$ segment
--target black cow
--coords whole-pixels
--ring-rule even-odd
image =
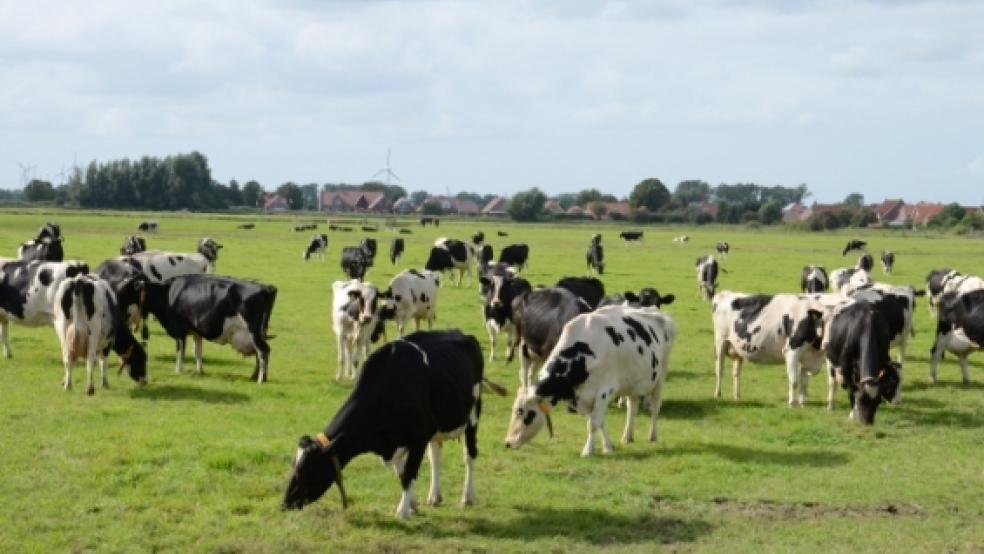
[[[460,286],[465,272],[471,275],[471,264],[472,251],[471,247],[463,241],[443,237],[436,240],[424,269],[432,271],[449,271],[455,268],[458,272],[458,278],[454,284]]]
[[[847,254],[850,250],[860,250],[864,249],[867,243],[864,241],[856,239],[851,239],[846,245],[842,253],[842,256]]]
[[[376,239],[372,238],[363,238],[361,242],[360,241],[360,246],[368,257],[371,265],[376,255],[377,251],[377,243]]]
[[[527,265],[529,254],[529,246],[524,243],[519,243],[506,246],[501,250],[498,262],[507,264],[516,267],[520,272]]]
[[[930,377],[933,384],[937,383],[937,368],[942,358],[945,349],[957,355],[960,364],[963,384],[969,384],[968,355],[972,352],[979,350],[984,343],[984,290],[979,289],[964,293],[945,292],[940,299],[936,336],[931,351]]]
[[[366,251],[360,247],[343,247],[341,253],[341,268],[350,279],[354,279],[363,280],[367,271],[373,264]]]
[[[158,230],[158,223],[154,221],[142,221],[138,226],[138,230],[143,232],[156,233]]]
[[[716,251],[721,255],[726,258],[730,250],[730,246],[728,242],[724,241],[716,242]]]
[[[407,228],[400,228],[398,231],[399,234],[412,234],[412,230]]]
[[[429,449],[432,476],[427,502],[434,506],[443,501],[440,486],[441,444],[444,440],[464,435],[465,461],[465,477],[461,503],[468,506],[474,502],[473,465],[478,454],[477,436],[481,407],[481,387],[485,384],[501,395],[506,391],[484,379],[482,354],[476,337],[455,331],[416,332],[380,347],[369,356],[351,394],[325,429],[314,438],[303,436],[299,441],[292,474],[281,505],[285,509],[299,509],[321,497],[337,481],[344,509],[348,504],[342,478],[342,470],[355,456],[372,452],[396,467],[403,493],[396,510],[396,517],[407,518],[415,511],[415,503],[411,488],[418,475],[425,449]]]
[[[494,257],[494,252],[492,244],[483,244],[477,248],[476,255],[476,266],[477,264],[479,275],[485,272],[487,267],[492,261]]]
[[[593,270],[599,275],[603,274],[604,270],[604,253],[603,248],[600,243],[602,236],[599,234],[593,234],[591,240],[591,242],[586,253],[586,261],[589,274]]]
[[[703,295],[705,299],[710,300],[714,295],[718,285],[717,281],[718,273],[718,264],[713,255],[706,255],[697,259],[696,264],[697,290],[698,296]]]
[[[361,226],[361,230],[365,232],[378,232],[378,225],[376,226]]]
[[[171,338],[175,338],[177,354],[176,371],[182,371],[187,335],[192,334],[195,345],[196,370],[202,374],[202,338],[221,344],[230,344],[240,355],[256,355],[255,368],[251,378],[259,383],[266,382],[270,352],[267,331],[277,292],[276,286],[207,274],[177,276],[162,283],[147,283],[143,285],[145,292],[143,312],[153,314]]]
[[[142,252],[147,251],[146,241],[144,237],[136,236],[130,236],[124,239],[120,252],[121,255],[131,255]]]
[[[591,311],[589,307],[573,293],[564,288],[554,287],[534,290],[513,300],[513,319],[516,329],[516,336],[507,361],[512,361],[512,354],[517,346],[521,347],[520,381],[524,388],[528,388],[532,383],[535,368],[541,365],[558,341],[564,325],[579,314]]]
[[[508,235],[508,233],[504,231],[498,230],[497,231],[497,236],[502,237],[507,237]]]
[[[472,243],[477,246],[483,244],[485,237],[484,232],[479,231],[472,235]]]
[[[894,400],[898,391],[900,382],[899,364],[891,361],[889,354],[891,339],[887,322],[882,312],[873,305],[866,302],[855,302],[837,312],[830,323],[826,354],[831,367],[831,378],[837,380],[848,392],[851,409],[851,416],[868,425],[872,424],[878,407],[883,400]]]
[[[622,294],[617,294],[604,297],[599,306],[614,305],[627,305],[633,307],[655,307],[659,308],[673,303],[675,299],[675,294],[660,295],[657,289],[650,287],[645,287],[640,290],[638,294],[632,291],[626,291]]]
[[[310,241],[303,254],[303,258],[306,262],[311,256],[316,254],[320,256],[321,260],[324,261],[325,257],[325,252],[328,245],[328,239],[327,234],[315,234]]]
[[[874,261],[873,257],[867,253],[863,253],[859,258],[855,267],[864,271],[870,273],[873,267]]]
[[[63,238],[58,224],[47,222],[40,229],[36,237],[19,245],[17,252],[17,257],[22,260],[29,261],[48,261],[59,262],[64,261]]]
[[[824,267],[816,265],[803,266],[801,281],[801,291],[805,293],[822,293],[828,290],[830,281]]]
[[[596,309],[599,305],[605,296],[605,289],[603,284],[599,279],[592,277],[564,277],[559,280],[555,286],[565,289],[575,294],[584,304],[588,311]]]
[[[427,224],[431,224],[438,228],[439,224],[439,218],[430,216],[424,216],[426,217],[421,217],[420,222],[421,226],[426,226]]]
[[[626,241],[635,241],[643,239],[644,231],[622,231],[619,236]]]
[[[253,223],[247,223],[245,224],[236,225],[238,229],[249,230],[251,230],[255,228],[255,224]]]
[[[392,264],[395,264],[400,257],[403,253],[405,248],[405,243],[403,238],[392,238],[389,255]]]
[[[527,280],[513,275],[505,265],[488,266],[486,272],[479,277],[480,293],[483,300],[483,314],[490,341],[490,349],[489,360],[493,362],[497,335],[501,333],[506,333],[506,355],[508,359],[512,359],[513,353],[515,327],[513,319],[513,300],[531,291],[531,285]]]
[[[883,250],[881,254],[880,258],[883,265],[883,271],[887,274],[891,274],[894,266],[895,256],[894,252],[886,250]]]

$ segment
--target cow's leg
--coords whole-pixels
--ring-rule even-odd
[[[937,372],[938,366],[943,357],[945,336],[941,333],[937,333],[931,352],[930,369],[929,374],[931,382],[934,386],[937,382]]]
[[[669,365],[669,359],[664,359],[662,364],[663,370],[661,374],[658,378],[659,380],[656,387],[654,388],[649,397],[650,401],[650,412],[651,422],[648,440],[651,442],[657,441],[657,421],[662,402],[662,390],[666,375],[666,369]]]
[[[193,335],[194,349],[194,353],[196,366],[196,370],[199,375],[203,374],[203,354],[202,350],[203,346],[203,338],[197,335]]]
[[[106,389],[110,388],[108,381],[106,372],[107,362],[107,355],[108,354],[104,353],[99,356],[100,369],[101,377],[101,384],[102,388]]]
[[[74,360],[72,359],[70,354],[64,352],[63,357],[63,361],[65,372],[62,384],[65,391],[71,390],[72,386],[72,372],[74,364]]]
[[[799,388],[797,401],[800,406],[805,406],[808,398],[808,389],[810,374],[808,370],[804,367],[801,367],[799,377]]]
[[[604,424],[604,416],[607,409],[607,402],[597,399],[588,419],[588,437],[581,454],[583,458],[594,454],[594,434],[596,430],[600,431],[602,442],[603,452],[607,454],[613,452],[613,446],[607,434]]]
[[[90,341],[89,350],[86,359],[86,394],[90,396],[94,395],[93,373],[96,355],[93,349]]]
[[[406,461],[400,474],[400,480],[403,491],[400,502],[396,510],[396,517],[405,519],[410,517],[415,510],[416,502],[413,497],[411,488],[417,477],[424,453],[425,445],[421,444],[416,444],[409,447],[406,457]]]
[[[185,353],[186,337],[181,337],[183,338],[175,339],[176,343],[176,363],[175,372],[180,374],[183,370],[183,365]]]
[[[440,474],[442,459],[442,446],[440,441],[431,441],[428,446],[428,454],[431,471],[431,480],[430,487],[427,499],[427,503],[432,506],[438,506],[443,500],[441,492],[440,479]]]
[[[791,351],[786,354],[786,365],[788,381],[788,404],[791,408],[797,405],[797,394],[800,384],[800,379],[801,367],[795,352]]]
[[[827,403],[827,410],[833,410],[835,403],[835,393],[837,381],[836,378],[836,370],[828,359],[826,363],[827,368],[828,380]]]
[[[965,352],[959,356],[959,361],[961,369],[962,381],[962,385],[969,385],[970,381],[969,379],[968,358],[968,354],[969,353]]]
[[[626,420],[625,427],[623,431],[622,440],[623,443],[629,443],[633,442],[633,429],[635,416],[637,412],[639,404],[639,399],[634,395],[628,395],[621,397],[625,400],[626,408]]]
[[[9,341],[9,333],[8,335],[9,322],[5,321],[0,321],[0,342],[2,342],[3,350],[3,354],[5,358],[11,358],[12,355],[10,350]]]
[[[743,363],[743,359],[740,357],[736,357],[733,363],[733,396],[736,401],[740,399],[740,377]]]
[[[480,404],[472,409],[476,417],[468,423],[465,430],[465,444],[464,448],[465,476],[461,501],[461,505],[471,505],[474,503],[473,470],[474,460],[478,457],[477,437],[478,413],[480,410]]]
[[[714,394],[714,398],[720,398],[722,394],[722,385],[724,366],[725,350],[727,346],[725,341],[722,341],[716,345],[715,352],[715,370],[716,382]]]
[[[337,361],[336,380],[339,381],[343,378],[343,373],[347,368],[347,342],[343,337],[343,333],[336,334],[337,356]]]
[[[496,333],[495,329],[488,319],[486,322],[486,329],[488,333],[490,343],[489,360],[491,362],[495,360],[495,356],[494,356],[496,344]]]

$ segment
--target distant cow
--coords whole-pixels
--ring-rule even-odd
[[[870,254],[866,253],[860,256],[856,265],[856,267],[870,273],[873,267],[874,263],[873,257]]]
[[[397,238],[392,238],[391,242],[389,255],[391,263],[395,265],[396,261],[400,258],[404,251],[405,247],[405,243],[403,238]]]
[[[853,250],[860,250],[864,249],[867,243],[864,241],[856,239],[853,239],[848,241],[842,253],[842,256]]]
[[[400,228],[398,231],[399,234],[412,234],[412,230],[407,228]]]
[[[687,235],[680,235],[674,238],[673,237],[672,242],[681,244],[685,243],[689,241],[689,236]]]
[[[363,239],[359,247],[342,247],[340,266],[347,276],[351,279],[362,280],[369,268],[374,265],[374,259],[376,248],[376,243],[375,239]]]
[[[566,289],[573,293],[584,303],[584,307],[588,310],[593,310],[598,307],[605,295],[605,290],[604,285],[599,279],[592,277],[563,277],[554,286]]]
[[[109,388],[106,372],[107,354],[112,349],[120,358],[120,371],[126,370],[132,379],[140,383],[146,383],[147,357],[143,347],[139,344],[124,321],[114,293],[107,282],[93,275],[78,275],[60,282],[54,297],[55,306],[54,323],[55,331],[61,343],[62,356],[65,372],[63,387],[68,391],[72,384],[72,370],[76,359],[86,360],[86,394],[94,394],[92,374],[96,360],[99,359],[102,387]]]
[[[829,288],[829,278],[823,266],[815,265],[803,266],[801,281],[801,291],[805,293],[821,293],[826,292]]]
[[[673,303],[675,299],[675,294],[660,295],[657,289],[650,287],[645,287],[640,290],[638,294],[633,291],[626,291],[622,294],[617,294],[605,297],[600,304],[601,306],[614,305],[625,305],[633,307],[654,307],[659,308]]]
[[[420,222],[421,226],[425,226],[429,224],[433,225],[438,228],[439,224],[439,218],[430,216],[424,216],[426,217],[421,217]]]
[[[90,267],[84,262],[71,260],[64,262],[51,262],[16,260],[4,260],[0,267],[0,340],[3,346],[3,353],[6,358],[11,358],[8,328],[11,321],[27,326],[46,326],[52,324],[56,307],[55,302],[55,294],[62,281],[88,273]]]
[[[469,245],[460,240],[448,239],[443,237],[436,240],[424,269],[431,271],[446,271],[457,270],[458,276],[455,285],[460,287],[463,276],[466,272],[471,276],[471,265],[472,251]]]
[[[886,274],[891,274],[893,270],[895,259],[895,255],[893,251],[883,250],[880,257],[883,267],[883,272]]]
[[[493,361],[495,357],[496,337],[501,333],[506,334],[506,357],[511,360],[513,356],[514,336],[516,331],[513,314],[513,304],[514,300],[528,293],[531,289],[530,282],[505,270],[499,271],[491,270],[480,276],[480,292],[483,302],[483,316],[490,343],[489,361]]]
[[[636,308],[624,306],[605,306],[594,312],[577,316],[565,325],[561,336],[544,364],[543,376],[532,391],[521,388],[514,404],[506,441],[506,447],[518,447],[529,440],[541,429],[550,405],[566,399],[578,413],[589,417],[588,434],[581,456],[593,455],[595,433],[600,431],[603,451],[608,454],[614,450],[605,426],[605,417],[609,403],[615,398],[624,396],[627,401],[626,423],[622,438],[623,443],[632,442],[634,421],[639,397],[649,399],[651,420],[648,441],[655,441],[657,437],[657,419],[661,404],[663,387],[670,364],[670,355],[676,336],[676,329],[672,320],[654,308]]]
[[[476,260],[476,266],[480,275],[485,272],[488,265],[492,262],[494,255],[493,246],[490,244],[482,244],[481,246],[476,248],[476,252],[475,256]]]
[[[936,315],[938,306],[943,294],[950,292],[962,294],[977,290],[984,289],[984,280],[975,275],[965,275],[950,269],[945,268],[933,270],[926,277],[928,293],[928,302],[930,314]]]
[[[247,224],[243,224],[237,225],[237,229],[250,230],[254,229],[255,228],[255,224],[251,223],[245,223]]]
[[[519,346],[521,355],[520,376],[521,385],[528,388],[531,384],[533,375],[555,346],[565,324],[579,314],[590,311],[589,307],[573,293],[563,288],[555,287],[534,290],[513,300],[512,311],[517,333],[507,361],[511,361],[511,353]]]
[[[344,376],[354,379],[362,357],[368,357],[369,344],[376,342],[385,333],[384,320],[393,318],[395,312],[391,301],[385,300],[381,301],[376,286],[353,279],[349,281],[337,281],[333,283],[333,302],[332,313],[333,329],[336,336],[338,363],[336,379],[340,380]]]
[[[498,262],[507,264],[516,268],[520,272],[526,267],[529,255],[529,246],[524,243],[520,243],[505,246],[500,253]]]
[[[375,226],[361,226],[361,230],[365,232],[378,232],[378,225],[373,225]]]
[[[120,250],[120,255],[131,255],[147,251],[146,240],[142,236],[128,236],[124,241]]]
[[[839,381],[848,392],[852,416],[864,424],[872,424],[879,404],[884,400],[894,400],[900,386],[899,364],[890,360],[889,353],[890,336],[888,326],[881,311],[873,305],[863,302],[854,302],[839,310],[831,320],[826,356],[830,364],[831,380]]]
[[[425,449],[429,452],[431,480],[427,503],[434,506],[442,502],[440,482],[441,442],[464,435],[465,473],[461,504],[474,504],[473,465],[478,455],[477,436],[481,404],[481,390],[484,385],[501,395],[505,390],[484,378],[482,354],[477,339],[457,331],[417,332],[379,348],[367,359],[364,371],[351,394],[325,429],[313,439],[306,435],[299,440],[292,473],[282,503],[284,509],[298,509],[320,498],[332,485],[337,483],[344,508],[348,503],[342,479],[342,470],[355,456],[372,452],[397,469],[403,494],[396,509],[396,517],[409,518],[416,509],[412,486],[418,475]]]
[[[977,289],[965,293],[949,292],[943,293],[940,299],[938,320],[935,338],[931,351],[930,378],[933,384],[937,383],[937,369],[945,350],[957,355],[960,364],[963,385],[969,384],[968,355],[972,352],[981,350],[984,345],[984,289]]]
[[[726,258],[730,250],[730,246],[728,242],[721,241],[716,243],[716,250],[718,254]]]
[[[47,222],[40,229],[36,237],[19,245],[17,252],[17,257],[22,260],[29,261],[45,261],[60,262],[64,260],[63,242],[63,238],[58,224]]]
[[[477,246],[483,244],[485,237],[484,232],[478,231],[472,235],[472,244]]]
[[[507,237],[508,235],[508,233],[504,231],[500,230],[497,230],[497,236],[502,237]]]
[[[303,258],[305,261],[309,260],[311,256],[316,255],[320,257],[321,261],[325,261],[325,254],[328,244],[328,235],[323,233],[314,235],[310,241],[303,254]]]
[[[697,259],[696,264],[697,292],[698,296],[702,296],[706,300],[710,300],[714,295],[718,285],[717,280],[719,267],[716,259],[711,255],[706,255]]]
[[[635,241],[643,239],[644,231],[622,231],[619,236],[626,241]]]
[[[158,223],[155,221],[142,221],[138,226],[138,230],[142,232],[153,233],[158,233]]]
[[[256,282],[205,274],[195,274],[175,277],[163,283],[147,282],[144,311],[154,315],[169,336],[176,340],[177,358],[175,372],[182,372],[187,335],[191,334],[194,342],[196,369],[200,375],[203,371],[202,338],[218,344],[228,344],[242,356],[255,355],[255,367],[251,379],[261,383],[266,381],[271,348],[267,342],[269,322],[277,293],[276,287]]]
[[[420,320],[426,320],[428,324],[428,330],[432,329],[436,316],[438,289],[440,284],[438,275],[429,271],[420,272],[414,269],[408,269],[399,273],[390,281],[388,289],[379,294],[381,298],[392,300],[394,309],[394,317],[399,337],[404,335],[406,324],[413,318],[415,325],[415,330],[420,330]]]
[[[592,235],[591,242],[587,250],[586,255],[587,268],[589,275],[593,269],[598,275],[604,274],[604,251],[602,245],[600,244],[602,236],[596,233],[597,234]]]

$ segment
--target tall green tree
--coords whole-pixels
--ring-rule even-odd
[[[693,203],[704,203],[710,198],[711,192],[711,188],[709,184],[701,180],[686,180],[678,183],[676,188],[672,196],[673,200],[678,203],[681,207],[685,207]]]
[[[526,191],[518,193],[509,200],[506,211],[513,220],[520,221],[536,221],[543,213],[546,200],[546,196],[539,188],[533,188]]]
[[[658,178],[647,178],[635,185],[632,192],[629,197],[629,204],[636,208],[644,206],[648,211],[653,213],[658,211],[670,201],[670,193],[664,184]]]
[[[45,180],[33,179],[23,188],[23,198],[29,202],[50,201],[55,200],[55,190],[51,183]]]
[[[410,199],[412,203],[416,206],[421,206],[427,199],[430,195],[428,191],[422,190],[413,191],[410,195]]]
[[[249,180],[243,187],[241,195],[243,205],[253,207],[258,207],[259,202],[264,192],[263,188],[256,180]]]
[[[854,192],[847,195],[842,203],[848,206],[862,207],[864,204],[864,194]]]
[[[303,208],[304,202],[303,190],[296,183],[290,182],[285,182],[277,188],[276,193],[287,200],[288,205],[291,210],[299,210]]]

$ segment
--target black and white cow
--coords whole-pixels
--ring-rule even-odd
[[[860,250],[864,249],[867,243],[864,241],[856,239],[853,239],[848,241],[842,253],[842,256],[853,250]]]
[[[565,324],[579,314],[590,311],[589,307],[573,293],[566,289],[558,287],[536,289],[513,300],[512,308],[516,334],[507,362],[512,360],[512,354],[517,346],[520,348],[521,360],[519,375],[521,384],[525,389],[531,385],[533,375],[555,346]]]
[[[817,265],[803,266],[801,278],[801,292],[806,293],[825,293],[829,288],[830,281],[824,267]]]
[[[657,419],[661,404],[663,387],[669,367],[671,351],[676,337],[675,325],[669,317],[655,308],[637,308],[625,306],[605,306],[593,312],[577,316],[565,325],[561,336],[545,363],[541,378],[533,390],[520,389],[514,404],[506,440],[506,447],[516,448],[528,441],[543,427],[550,406],[564,399],[579,413],[589,417],[588,438],[580,455],[589,456],[594,453],[594,435],[600,430],[603,452],[609,453],[614,451],[605,426],[605,417],[609,403],[615,398],[625,397],[627,401],[627,418],[621,442],[632,443],[634,421],[640,396],[650,402],[651,423],[648,441],[655,441],[657,437]]]
[[[251,230],[255,228],[255,224],[253,223],[247,223],[243,224],[237,225],[237,229],[247,230]]]
[[[140,291],[143,287],[134,285],[138,281],[146,281],[147,277],[143,274],[139,262],[129,257],[124,257],[120,259],[107,259],[95,269],[95,275],[109,284],[115,296],[129,327],[135,331],[140,328],[143,322],[141,317],[142,305]],[[145,333],[142,339],[146,340],[148,338]]]
[[[937,381],[937,369],[945,350],[957,355],[960,364],[963,385],[969,384],[968,355],[984,348],[984,288],[964,293],[948,292],[942,294],[939,305],[939,312],[935,339],[931,352],[930,378],[934,385]]]
[[[497,262],[506,264],[516,268],[518,271],[522,271],[527,265],[529,254],[529,246],[524,243],[519,243],[506,246],[501,251]]]
[[[888,325],[882,313],[875,305],[864,302],[853,302],[837,310],[830,321],[826,355],[830,368],[830,379],[841,383],[848,392],[852,417],[864,424],[872,425],[879,404],[884,400],[895,400],[901,381],[899,364],[891,361],[889,354],[890,334]]]
[[[719,269],[717,261],[713,255],[706,255],[697,259],[695,266],[696,267],[697,289],[697,296],[702,297],[706,300],[710,300],[714,295],[718,285],[717,280]]]
[[[379,340],[385,333],[384,323],[386,319],[392,319],[396,313],[393,303],[387,299],[382,301],[375,286],[354,279],[349,281],[337,281],[333,283],[333,300],[332,315],[333,329],[336,335],[338,368],[336,374],[336,379],[341,380],[343,376],[354,379],[361,360],[368,357],[369,344]]]
[[[975,275],[965,275],[953,270],[944,268],[933,270],[927,275],[928,303],[930,313],[936,316],[938,307],[943,294],[950,292],[961,294],[984,289],[984,280]]]
[[[412,230],[408,228],[400,228],[398,231],[399,234],[412,234]]]
[[[357,247],[342,247],[340,265],[347,276],[351,279],[362,280],[369,268],[373,266],[373,259],[365,243]]]
[[[598,307],[605,296],[605,290],[604,285],[599,279],[592,277],[563,277],[554,286],[566,289],[575,294],[583,303],[585,309],[592,310]]]
[[[644,231],[622,231],[619,236],[626,241],[633,241],[642,240],[644,235]]]
[[[880,257],[883,267],[883,272],[886,274],[891,274],[893,270],[894,266],[895,258],[895,253],[891,251],[883,250]]]
[[[214,272],[219,250],[224,247],[211,238],[205,237],[199,241],[197,252],[193,253],[180,253],[161,251],[147,251],[138,253],[128,257],[136,262],[149,280],[158,283],[177,276],[191,274],[210,273]],[[126,261],[121,256],[120,261]]]
[[[484,232],[479,231],[472,235],[472,245],[479,246],[483,244],[485,237]]]
[[[120,250],[120,254],[125,256],[137,254],[146,251],[147,249],[146,241],[144,237],[131,235],[125,238]]]
[[[259,383],[266,382],[270,353],[268,327],[277,293],[276,287],[256,282],[206,274],[193,274],[175,277],[162,283],[147,282],[145,286],[144,317],[149,313],[154,315],[169,336],[176,340],[177,360],[175,370],[180,373],[183,367],[187,335],[191,334],[194,342],[196,369],[199,374],[203,373],[202,338],[218,344],[228,344],[243,356],[256,355],[255,368],[251,378]]]
[[[401,257],[405,249],[405,242],[403,238],[396,237],[392,238],[390,248],[389,255],[391,263],[395,265],[396,261]]]
[[[478,455],[477,434],[482,405],[481,390],[484,384],[500,395],[505,391],[484,378],[482,354],[476,337],[455,331],[417,332],[380,347],[366,361],[365,367],[351,394],[325,429],[313,438],[304,435],[298,442],[293,471],[282,502],[283,509],[299,509],[319,499],[333,484],[337,484],[342,497],[343,508],[348,505],[341,471],[354,458],[365,453],[374,453],[395,468],[402,488],[402,495],[396,510],[396,517],[409,518],[416,509],[412,486],[418,475],[424,452],[428,451],[431,470],[431,483],[427,498],[428,505],[439,505],[442,501],[440,474],[443,441],[464,435],[465,475],[461,504],[468,505],[474,503],[473,465]]]
[[[617,294],[605,297],[600,304],[601,306],[616,305],[624,305],[634,307],[652,307],[661,308],[662,306],[672,304],[675,299],[675,294],[668,294],[662,297],[656,288],[650,287],[644,287],[637,294],[633,291],[626,291],[622,294]]]
[[[500,237],[505,237],[509,236],[507,232],[501,230],[497,230],[497,236]]]
[[[531,291],[531,284],[525,279],[516,276],[512,273],[503,269],[502,271],[490,270],[479,278],[483,302],[483,317],[490,341],[489,361],[493,361],[495,357],[496,337],[501,333],[506,334],[506,350],[505,354],[510,361],[513,357],[514,337],[516,330],[513,318],[513,301]]]
[[[132,333],[124,320],[110,284],[94,275],[78,275],[62,281],[55,293],[54,329],[61,343],[62,356],[65,372],[63,387],[68,391],[72,384],[72,370],[76,359],[85,359],[87,379],[86,394],[94,394],[92,375],[95,363],[98,357],[103,388],[108,388],[106,365],[109,351],[113,350],[120,358],[120,371],[126,370],[132,379],[140,383],[146,383],[147,359],[146,353]]]
[[[471,261],[473,253],[469,245],[462,241],[443,237],[436,240],[424,269],[431,271],[446,271],[457,270],[458,276],[454,286],[460,286],[465,272],[471,277]]]
[[[155,221],[142,221],[138,226],[138,230],[142,232],[155,233],[158,231],[158,223]]]
[[[593,271],[600,275],[604,273],[604,251],[601,245],[601,234],[595,233],[591,238],[591,242],[587,250],[586,255],[587,269],[589,274]]]
[[[740,373],[744,361],[760,364],[784,364],[787,370],[788,384],[788,402],[790,406],[802,405],[806,402],[809,376],[818,373],[823,359],[822,341],[824,328],[824,316],[832,314],[835,308],[844,302],[843,296],[835,294],[797,295],[790,294],[758,295],[721,291],[713,297],[712,321],[714,330],[715,372],[716,378],[714,397],[720,399],[725,358],[733,358],[733,390],[736,401],[740,398]]]
[[[481,246],[476,248],[475,258],[476,262],[477,272],[480,276],[486,272],[488,267],[493,261],[494,255],[493,246],[490,244],[482,244]]]
[[[870,273],[873,268],[874,264],[874,260],[870,253],[863,253],[859,258],[856,265],[856,268],[863,270],[866,272]]]
[[[88,265],[82,261],[51,262],[16,260],[4,260],[0,265],[0,280],[4,285],[0,291],[0,342],[2,342],[4,356],[8,358],[12,356],[9,343],[9,325],[12,321],[24,326],[45,326],[53,324],[55,310],[55,294],[62,281],[90,272]]]
[[[363,238],[360,242],[360,246],[367,255],[369,259],[371,266],[374,261],[377,251],[377,242],[375,238]]]
[[[725,258],[726,258],[730,250],[730,246],[728,242],[724,241],[716,242],[716,250],[718,254]]]
[[[438,228],[439,224],[439,218],[430,216],[424,216],[426,217],[421,217],[420,222],[421,226],[425,226],[429,224],[433,225]]]
[[[328,238],[327,234],[322,233],[313,235],[303,254],[303,259],[306,261],[314,255],[318,255],[323,262],[325,259],[325,254],[328,244]]]
[[[61,262],[64,258],[63,241],[59,224],[48,222],[41,227],[37,236],[33,239],[20,244],[17,251],[17,257],[22,260],[31,261],[44,261]]]
[[[399,273],[390,281],[388,289],[380,294],[380,298],[392,300],[393,305],[394,317],[399,337],[404,335],[406,324],[413,318],[415,325],[415,330],[420,330],[420,320],[426,320],[428,324],[428,330],[432,329],[436,314],[438,292],[440,281],[436,273],[429,271],[420,272],[414,269],[408,269]]]

